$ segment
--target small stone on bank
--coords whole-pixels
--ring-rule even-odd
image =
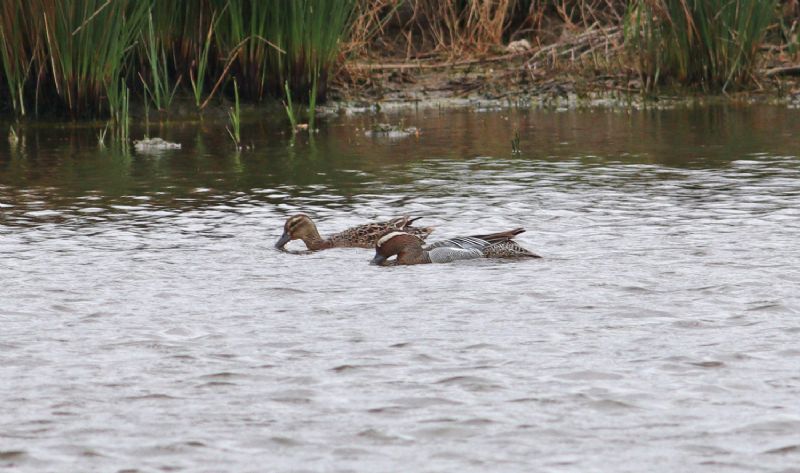
[[[525,39],[513,41],[506,46],[506,51],[511,54],[520,53],[531,50],[531,45],[529,41]]]

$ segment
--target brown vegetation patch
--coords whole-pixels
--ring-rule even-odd
[[[654,90],[625,45],[625,14],[630,2],[607,0],[497,1],[475,0],[460,12],[453,9],[456,2],[378,0],[365,2],[371,9],[362,11],[350,43],[345,48],[349,57],[334,78],[331,95],[334,100],[378,101],[422,101],[441,98],[501,99],[544,98],[569,95],[620,94],[648,96],[697,93],[689,84],[671,83]],[[783,1],[779,21],[770,27],[751,81],[737,92],[775,96],[799,94],[800,58],[797,45],[800,1]],[[523,39],[530,48],[518,45]],[[496,9],[501,6],[506,10],[502,14]]]

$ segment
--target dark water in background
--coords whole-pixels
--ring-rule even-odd
[[[174,123],[150,133],[183,144],[183,149],[154,156],[97,149],[95,126],[27,125],[24,148],[12,150],[4,139],[0,149],[0,470],[37,471],[800,471],[800,244],[800,111],[766,107],[635,112],[493,112],[428,110],[402,115],[403,124],[422,128],[421,136],[394,140],[364,137],[363,128],[376,121],[399,121],[401,116],[333,118],[311,141],[303,134],[291,146],[277,118],[253,121],[241,132],[253,151],[233,152],[222,122]],[[306,255],[273,250],[285,217],[300,210],[314,216],[323,235],[370,220],[411,213],[438,227],[432,238],[526,226],[520,241],[545,259],[515,263],[488,260],[403,268],[370,267],[371,250],[338,249]],[[510,138],[520,128],[522,156],[510,156]]]

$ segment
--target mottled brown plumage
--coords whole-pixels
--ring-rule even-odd
[[[411,225],[417,219],[406,216],[398,217],[388,221],[370,223],[353,227],[325,238],[321,237],[313,221],[306,214],[298,214],[288,218],[284,226],[283,234],[274,246],[282,249],[289,241],[298,239],[303,240],[309,250],[318,250],[337,247],[348,247],[373,248],[380,237],[388,232],[395,231],[401,231],[418,236],[424,240],[433,231],[433,227],[415,227]]]
[[[515,258],[520,257],[539,258],[539,256],[520,246],[513,238],[526,230],[520,228],[492,234],[463,237],[457,237],[446,240],[435,242],[423,248],[423,241],[415,236],[402,232],[391,232],[380,238],[376,244],[376,254],[371,263],[382,265],[405,265],[435,263],[445,263],[465,259],[488,258]],[[391,256],[398,256],[394,261],[388,261]]]

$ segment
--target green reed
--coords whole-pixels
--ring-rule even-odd
[[[20,139],[19,135],[12,125],[9,128],[8,141],[12,148],[16,146],[17,146],[20,141]]]
[[[513,136],[511,140],[512,152],[513,155],[517,155],[521,154],[520,141],[520,137],[519,130],[515,127]]]
[[[119,134],[120,142],[124,144],[129,141],[130,115],[129,111],[130,95],[130,90],[126,87],[123,96],[121,113],[118,122],[120,123]]]
[[[291,128],[293,133],[297,131],[297,124],[298,126],[297,117],[293,106],[291,92],[288,81],[284,83],[285,99],[283,103],[286,112],[290,122]]]
[[[683,83],[699,84],[705,89],[726,91],[731,85],[744,83],[751,78],[756,62],[757,54],[768,27],[774,20],[777,2],[773,0],[635,0],[629,8],[625,19],[626,43],[637,61],[643,77],[651,84],[667,79]]]
[[[800,18],[787,18],[780,14],[779,21],[779,31],[782,42],[786,45],[786,52],[791,56],[796,56],[800,50],[800,22]]]
[[[216,19],[216,12],[212,12],[211,19],[202,46],[197,45],[194,52],[195,56],[191,63],[192,65],[189,69],[190,80],[196,106],[199,108],[202,103],[202,96],[204,89],[204,85],[209,69],[209,55],[212,49],[212,42],[217,21]]]
[[[319,73],[315,71],[313,77],[312,86],[309,92],[308,120],[308,127],[309,131],[313,133],[315,129],[316,111],[316,105],[318,93]]]
[[[98,147],[102,149],[106,148],[105,141],[111,124],[107,122],[104,128],[98,131],[97,137],[98,139]]]
[[[145,139],[150,137],[149,133],[150,129],[150,115],[149,104],[147,100],[144,101],[145,121],[145,128],[144,135]]]
[[[234,95],[235,99],[234,106],[228,112],[229,119],[231,127],[229,129],[226,125],[226,129],[234,144],[237,149],[241,149],[241,136],[240,131],[241,115],[238,86],[235,77],[233,81],[234,85]]]

